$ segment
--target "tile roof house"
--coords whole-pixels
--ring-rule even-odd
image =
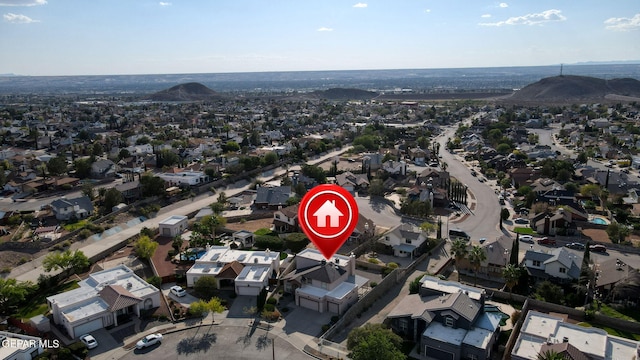
[[[484,311],[485,292],[481,289],[460,284],[455,282],[445,281],[430,276],[426,276],[421,279],[421,285],[419,294],[412,294],[405,297],[388,313],[386,321],[394,332],[417,343],[417,352],[420,359],[477,359],[481,360],[490,359],[493,347],[498,338],[500,329],[500,315]]]
[[[296,269],[280,278],[284,283],[284,291],[295,295],[296,305],[323,313],[327,312],[342,314],[352,304],[358,301],[358,289],[365,284],[368,280],[355,274],[355,256],[345,256],[337,254],[328,260],[316,249],[307,248],[296,255],[295,259]]]
[[[582,257],[575,254],[564,248],[556,248],[549,253],[530,250],[526,251],[523,261],[526,268],[530,276],[538,280],[545,280],[552,278],[561,281],[569,282],[580,278],[580,269],[582,262]]]
[[[71,199],[62,198],[55,200],[50,204],[51,208],[55,215],[56,219],[60,220],[83,219],[92,215],[94,211],[93,203],[88,196],[84,196]]]
[[[216,281],[216,287],[219,289],[227,287],[234,288],[237,295],[244,295],[257,296],[261,290],[269,285],[269,281],[278,277],[280,261],[279,253],[268,250],[262,251],[247,251],[235,250],[225,246],[207,246],[207,251],[203,256],[196,260],[193,266],[186,273],[188,287],[193,287],[200,277],[213,277]]]
[[[64,328],[71,339],[76,338],[82,334],[100,329],[105,327],[118,325],[118,316],[129,314],[141,315],[141,311],[150,309],[160,306],[160,293],[158,289],[139,277],[130,269],[123,265],[90,274],[88,278],[79,282],[79,288],[48,297],[47,304],[52,313],[54,323]]]
[[[535,311],[528,311],[510,355],[512,360],[536,360],[541,352],[548,349],[552,349],[564,354],[566,359],[582,360],[587,359],[640,359],[640,342],[607,334],[604,330],[593,327],[585,327],[565,322],[562,318]]]
[[[299,204],[289,206],[274,212],[273,224],[275,231],[282,233],[296,232],[299,231],[298,216],[298,212]]]

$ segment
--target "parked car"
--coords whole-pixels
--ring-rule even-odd
[[[547,237],[544,237],[537,240],[538,244],[543,245],[556,245],[556,243],[555,239],[551,239]]]
[[[566,244],[565,247],[572,249],[580,250],[584,250],[585,249],[585,245],[583,243],[575,242],[571,242],[573,243]]]
[[[607,250],[605,246],[603,245],[596,244],[594,245],[590,245],[590,251],[597,252],[607,252]]]
[[[154,334],[150,334],[146,336],[142,339],[137,342],[136,344],[136,348],[139,349],[145,348],[155,344],[161,343],[163,337],[162,334],[156,333]]]
[[[519,240],[523,242],[530,243],[534,243],[534,241],[533,236],[529,235],[521,235],[520,237],[519,235]]]
[[[87,347],[88,349],[92,349],[97,347],[98,345],[98,343],[96,339],[90,334],[85,334],[79,337],[80,341],[84,343]]]
[[[526,219],[522,218],[516,218],[515,220],[514,218],[514,223],[519,224],[527,224],[530,222]]]
[[[178,297],[182,297],[186,295],[187,294],[186,292],[181,286],[175,285],[170,288],[170,292],[176,296]]]

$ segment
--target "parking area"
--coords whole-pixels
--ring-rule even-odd
[[[173,301],[181,305],[186,308],[189,308],[190,304],[199,300],[200,299],[190,294],[189,291],[194,291],[191,289],[186,289],[186,295],[181,297],[176,296],[175,294],[171,293],[170,288],[176,285],[175,283],[168,283],[162,285],[162,291],[164,295],[168,301]]]

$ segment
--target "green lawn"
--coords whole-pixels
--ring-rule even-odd
[[[589,328],[592,327],[596,327],[604,330],[610,335],[618,336],[620,337],[638,341],[639,339],[640,341],[640,334],[630,333],[631,332],[626,332],[611,328],[603,326],[595,325],[585,321],[586,322],[581,322],[576,325]]]
[[[77,281],[71,281],[63,284],[60,284],[46,292],[38,291],[19,308],[16,314],[17,317],[27,320],[36,315],[46,315],[48,308],[46,301],[46,297],[74,289],[79,287]]]
[[[628,308],[630,309],[625,309],[617,310],[605,304],[601,304],[600,313],[607,316],[624,320],[637,322],[640,321],[640,310],[634,309]]]
[[[530,228],[526,227],[514,227],[514,232],[524,235],[532,235],[534,234],[534,230]]]
[[[81,220],[76,222],[63,225],[63,228],[67,231],[71,232],[82,228],[87,224],[88,220],[84,219],[86,220]]]

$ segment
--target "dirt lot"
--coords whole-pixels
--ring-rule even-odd
[[[240,230],[247,230],[253,232],[259,229],[264,228],[270,228],[273,222],[273,218],[271,217],[269,218],[261,219],[242,222],[227,223],[225,227],[231,230],[237,231]]]

